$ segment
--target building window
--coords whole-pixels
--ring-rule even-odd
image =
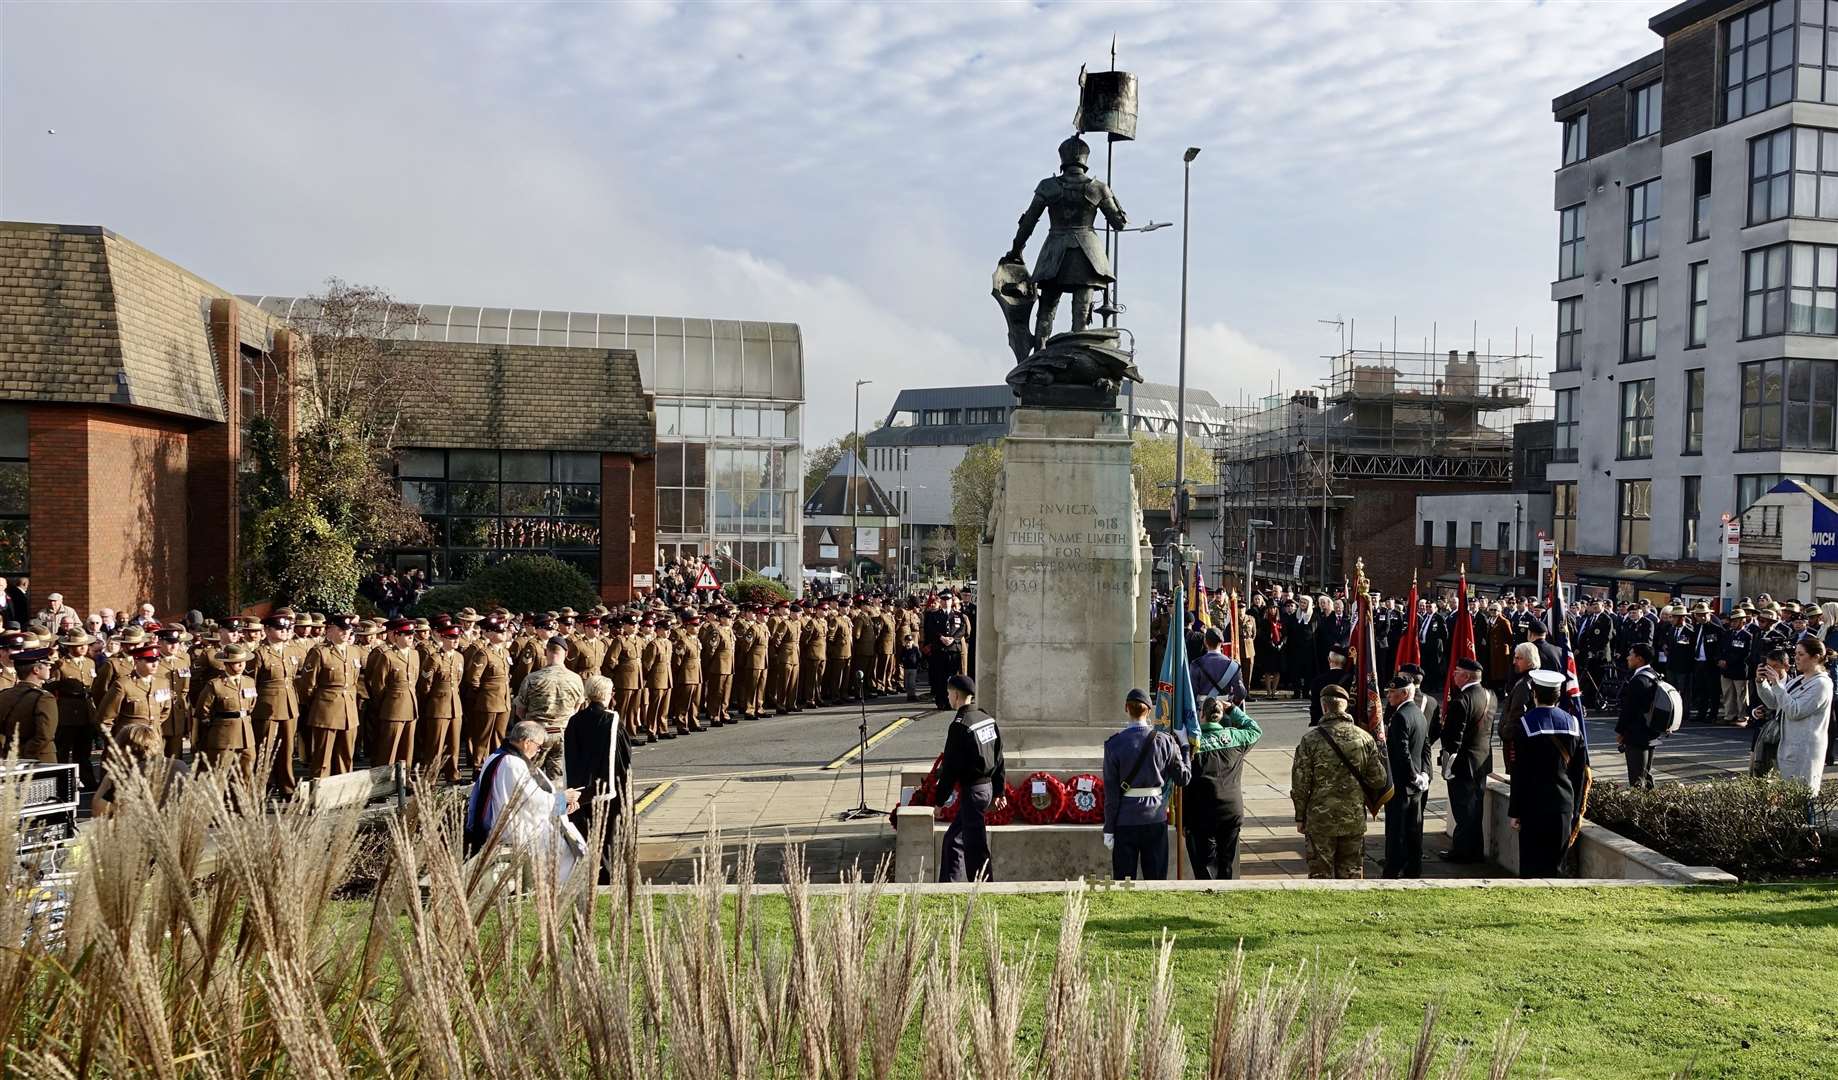
[[[1792,129],[1784,129],[1749,140],[1750,165],[1749,224],[1753,225],[1787,216],[1790,212],[1790,187],[1792,148]]]
[[[1737,484],[1735,513],[1739,515],[1784,479],[1793,479],[1804,483],[1815,490],[1827,494],[1834,493],[1834,475],[1830,473],[1816,474],[1795,474],[1766,473],[1762,474],[1741,474],[1736,477]]]
[[[29,484],[27,410],[23,405],[0,405],[0,576],[29,574]],[[14,613],[22,626],[32,616],[28,613]]]
[[[1555,391],[1554,430],[1554,447],[1552,461],[1557,462],[1577,462],[1579,449],[1577,404],[1580,392],[1577,388]]]
[[[1709,236],[1712,183],[1712,154],[1706,153],[1693,158],[1693,199],[1691,239],[1695,241]]]
[[[1708,324],[1708,305],[1710,281],[1708,262],[1698,262],[1689,267],[1689,317],[1687,349],[1706,345]]]
[[[1624,341],[1622,362],[1652,359],[1657,352],[1657,329],[1658,283],[1656,279],[1627,285],[1624,290]]]
[[[1687,559],[1698,559],[1698,532],[1701,509],[1701,498],[1702,478],[1698,476],[1682,476],[1681,481],[1681,522],[1680,545],[1681,557]]]
[[[1576,536],[1576,497],[1577,485],[1574,481],[1553,483],[1553,542],[1558,551],[1567,553],[1574,551]]]
[[[1652,457],[1654,422],[1654,379],[1647,379],[1621,383],[1621,418],[1619,448],[1619,457],[1623,459],[1642,459]]]
[[[1450,521],[1445,524],[1445,566],[1452,565],[1456,562],[1457,529],[1456,522]]]
[[[953,409],[940,409],[936,410],[924,410],[921,414],[921,424],[925,426],[935,426],[954,425],[959,422],[959,410]]]
[[[1421,565],[1426,568],[1432,566],[1434,545],[1434,522],[1426,519],[1422,522]]]
[[[1661,205],[1662,181],[1657,178],[1629,187],[1627,194],[1627,236],[1624,262],[1630,264],[1654,257],[1661,251],[1659,223]]]
[[[1498,523],[1496,545],[1499,573],[1506,574],[1517,573],[1512,558],[1512,523],[1502,521]]]
[[[1735,120],[1785,102],[1793,98],[1793,51],[1792,0],[1780,0],[1772,5],[1764,4],[1725,23],[1726,57],[1725,120]]]
[[[1482,539],[1483,526],[1481,522],[1475,521],[1470,523],[1468,555],[1468,564],[1470,568],[1478,571],[1481,565]]]
[[[1582,298],[1561,299],[1558,303],[1558,321],[1556,355],[1556,371],[1581,370],[1581,344],[1583,328],[1583,313]]]
[[[405,504],[421,513],[434,535],[430,550],[398,553],[398,563],[418,556],[430,561],[426,568],[433,580],[458,581],[512,555],[549,555],[575,565],[597,583],[600,569],[600,454],[414,448],[400,451],[397,460],[398,481]]]
[[[998,424],[1003,422],[1006,409],[999,408],[974,408],[966,410],[965,419],[966,424],[981,425]]]
[[[1775,245],[1745,253],[1744,338],[1792,333],[1799,334],[1838,335],[1838,246],[1794,243]]]
[[[1562,121],[1562,165],[1568,165],[1584,160],[1588,155],[1588,112],[1581,112]]]
[[[1630,142],[1658,133],[1661,127],[1662,83],[1654,82],[1634,89],[1630,95]]]
[[[1580,204],[1560,210],[1560,254],[1559,279],[1564,280],[1581,276],[1584,272],[1585,250],[1585,205]]]
[[[1705,400],[1705,369],[1693,369],[1685,372],[1685,420],[1683,444],[1683,453],[1687,455],[1697,455],[1702,453]]]
[[[1838,427],[1838,361],[1792,359],[1754,362],[1742,365],[1739,448],[1743,450],[1772,449],[1827,451],[1838,450],[1838,443],[1834,443],[1834,429]]]
[[[1629,480],[1618,482],[1618,529],[1616,555],[1643,554],[1648,554],[1650,541],[1651,511],[1651,480]]]

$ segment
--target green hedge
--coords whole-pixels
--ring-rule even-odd
[[[430,589],[414,607],[413,614],[425,617],[444,612],[453,612],[468,606],[482,613],[500,605],[515,612],[556,610],[566,606],[584,610],[600,602],[592,583],[578,568],[554,558],[545,556],[521,556],[508,559],[474,574],[463,582]]]
[[[1618,783],[1599,784],[1591,793],[1587,816],[1593,821],[1688,865],[1716,866],[1749,881],[1838,874],[1838,855],[1828,837],[1809,822],[1832,823],[1838,806],[1838,789],[1828,786],[1816,796],[1804,784],[1743,777],[1703,782],[1662,784],[1650,789],[1632,789]]]
[[[731,601],[745,605],[772,604],[791,598],[791,593],[782,583],[765,577],[749,574],[738,580],[728,582],[723,588],[724,595]]]

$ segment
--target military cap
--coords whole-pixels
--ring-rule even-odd
[[[443,627],[440,631],[440,636],[447,638],[452,638],[456,639],[462,636],[464,631],[458,624],[450,624]]]
[[[599,627],[602,623],[601,616],[589,614],[583,621],[584,625],[590,627]]]
[[[1785,601],[1779,605],[1782,612],[1793,614],[1798,614],[1801,610],[1800,605],[1795,601]]]
[[[96,640],[81,629],[70,629],[58,635],[57,644],[62,647],[71,648],[86,646]]]
[[[1535,685],[1549,689],[1563,687],[1566,681],[1566,675],[1562,672],[1538,669],[1530,672],[1529,677]]]
[[[162,656],[158,645],[143,645],[132,651],[132,656],[136,660],[158,661]]]
[[[252,631],[260,628],[261,622],[253,616],[240,616],[231,620],[237,629],[245,631]]]
[[[1476,659],[1469,657],[1464,657],[1457,661],[1457,667],[1463,670],[1475,672],[1479,672],[1483,670],[1482,666]]]
[[[424,618],[415,618],[412,623],[413,629],[418,632],[426,632],[431,631],[432,625],[429,619]]]
[[[1710,615],[1712,612],[1710,606],[1705,602],[1701,601],[1692,607],[1691,612],[1694,615]]]
[[[1537,616],[1533,616],[1527,622],[1527,626],[1528,632],[1532,633],[1543,634],[1548,632],[1548,628],[1543,619]]]
[[[34,639],[22,631],[10,631],[0,635],[0,649],[15,650],[27,648],[29,643]]]
[[[1415,682],[1411,676],[1400,671],[1392,676],[1387,685],[1387,689],[1407,689],[1414,686]]]
[[[948,689],[955,689],[962,693],[973,696],[975,692],[975,681],[970,677],[963,674],[957,674],[950,677],[947,683]]]
[[[1729,613],[1728,618],[1745,620],[1751,617],[1751,609],[1744,607],[1736,607]]]
[[[196,640],[204,644],[215,644],[220,638],[220,630],[212,624],[206,624],[200,628],[199,632],[196,636]]]
[[[604,604],[597,604],[586,613],[590,616],[603,618],[611,613]]]
[[[17,670],[23,671],[41,663],[50,663],[50,648],[40,646],[20,649],[12,652],[11,658]]]
[[[358,621],[354,613],[335,613],[325,617],[325,625],[348,630]]]
[[[551,613],[566,618],[575,618],[579,614],[571,607],[565,605],[557,611]]]
[[[1346,688],[1333,684],[1329,684],[1323,688],[1320,695],[1323,702],[1331,700],[1337,700],[1343,702],[1350,702],[1350,696]]]
[[[531,627],[537,629],[553,629],[553,621],[551,617],[545,614],[537,614],[526,620],[526,624]]]
[[[242,643],[234,643],[216,651],[214,657],[216,661],[223,664],[248,662],[254,656]]]
[[[304,625],[312,627],[324,627],[327,623],[327,617],[323,612],[311,611],[302,614],[296,618],[296,625]]]
[[[1424,674],[1423,670],[1420,665],[1407,663],[1397,666],[1397,672],[1411,676],[1414,681],[1421,681]]]
[[[263,626],[273,628],[291,628],[296,621],[290,609],[282,608],[271,613],[261,620]]]
[[[484,617],[478,614],[475,610],[470,607],[466,607],[452,617],[459,623],[474,624],[483,621]]]
[[[656,622],[654,618],[646,615],[640,622],[641,627],[646,628],[653,628],[656,626]]]
[[[388,623],[388,632],[392,634],[401,633],[412,633],[416,628],[415,621],[405,618],[398,618]]]
[[[1761,619],[1778,620],[1779,615],[1773,604],[1764,602],[1759,608],[1757,612],[1757,617]]]
[[[114,635],[115,640],[124,645],[136,645],[144,642],[147,638],[146,632],[142,626],[130,624],[116,631]]]

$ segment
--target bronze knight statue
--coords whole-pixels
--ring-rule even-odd
[[[1087,175],[1088,144],[1075,135],[1059,145],[1060,173],[1039,182],[1027,211],[1021,216],[1012,249],[998,261],[991,291],[1003,311],[1017,365],[1006,378],[1025,406],[1114,409],[1123,380],[1141,381],[1129,349],[1123,347],[1119,328],[1091,327],[1092,289],[1105,289],[1113,280],[1110,264],[1093,224],[1100,210],[1112,228],[1121,229],[1127,220],[1107,184]],[[1051,224],[1031,276],[1023,260],[1023,250],[1043,212]],[[1072,293],[1071,332],[1054,335],[1052,331],[1061,295]]]

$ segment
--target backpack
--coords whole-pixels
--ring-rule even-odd
[[[1685,717],[1685,708],[1679,691],[1669,682],[1663,678],[1653,677],[1654,694],[1646,719],[1647,730],[1650,738],[1657,739],[1678,731]]]

